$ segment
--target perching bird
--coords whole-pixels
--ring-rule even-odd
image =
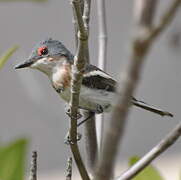
[[[69,102],[70,98],[71,68],[72,70],[73,61],[74,57],[68,49],[59,41],[50,38],[45,40],[44,40],[37,44],[34,48],[31,54],[27,60],[23,63],[16,66],[15,69],[18,69],[27,67],[37,69],[42,72],[46,74],[50,80],[53,87],[64,101]],[[115,104],[115,100],[118,96],[115,91],[117,82],[108,74],[101,70],[97,67],[90,64],[86,64],[83,76],[82,84],[80,94],[79,104],[79,108],[82,109],[88,110],[92,112],[98,113],[109,112]],[[149,105],[142,101],[132,98],[132,104],[136,106],[144,109],[158,114],[162,116],[168,116],[172,117],[174,116],[170,113],[157,108],[151,105]]]

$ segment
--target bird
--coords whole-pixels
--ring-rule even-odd
[[[24,62],[19,64],[15,66],[15,69],[28,68],[35,69],[40,71],[47,75],[50,81],[52,86],[59,95],[65,102],[69,103],[71,95],[71,86],[72,68],[74,61],[74,56],[65,46],[61,41],[55,40],[51,38],[47,38],[39,42],[33,49],[29,57]],[[110,75],[92,64],[86,63],[85,67],[83,71],[83,76],[80,93],[79,100],[79,109],[83,109],[98,114],[111,111],[115,105],[115,101],[119,96],[116,90],[117,85],[117,81]],[[169,112],[163,110],[132,97],[131,104],[143,109],[157,114],[162,116],[166,116],[173,117],[173,114]]]

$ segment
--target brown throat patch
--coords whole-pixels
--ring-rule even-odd
[[[53,84],[55,88],[59,88],[60,87],[66,88],[70,87],[71,79],[71,65],[65,64],[63,65],[58,69],[53,78]]]

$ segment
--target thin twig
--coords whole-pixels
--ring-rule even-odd
[[[147,41],[151,40],[149,41],[153,40],[159,36],[166,27],[167,26],[170,24],[175,16],[176,12],[177,12],[181,5],[181,0],[174,0],[167,10],[165,12],[161,18],[160,22],[150,33],[150,35],[147,40]]]
[[[84,0],[84,4],[83,19],[85,28],[88,33],[89,31],[89,26],[90,16],[91,4],[91,0]]]
[[[96,133],[95,116],[95,112],[94,114],[89,121],[85,123],[84,128],[84,133],[86,150],[88,166],[92,173],[93,174],[94,169],[96,161],[97,155],[97,140]],[[84,0],[84,5],[83,16],[84,26],[87,32],[89,37],[89,24],[90,18],[91,4],[91,0]],[[90,63],[89,52],[89,47],[88,40],[85,46],[85,59],[87,63]],[[85,118],[89,116],[93,113],[88,111],[83,111],[84,117]]]
[[[77,115],[79,102],[79,98],[80,90],[82,82],[82,77],[85,64],[84,54],[85,50],[85,43],[88,39],[88,36],[84,26],[84,23],[82,17],[82,12],[81,7],[80,0],[72,0],[72,4],[75,14],[77,21],[79,31],[78,36],[78,46],[76,54],[74,57],[74,64],[72,67],[72,73],[71,90],[70,109],[71,122],[70,133],[70,137],[72,142],[70,146],[77,166],[79,170],[81,176],[83,180],[88,180],[90,179],[88,175],[87,171],[81,157],[79,149],[77,143]]]
[[[82,17],[85,29],[85,30],[87,33],[87,39],[89,36],[89,24],[90,16],[91,4],[91,0],[84,0],[83,16]],[[85,50],[84,55],[85,55],[85,59],[86,63],[89,63],[89,50],[88,41],[89,40],[85,41],[85,48],[84,46]]]
[[[89,168],[93,176],[97,157],[97,139],[96,135],[95,118],[95,114],[94,112],[94,116],[90,118],[86,123],[85,121],[84,129],[85,127],[84,131],[84,135],[86,148],[86,152],[87,156],[86,156]],[[85,111],[83,112],[86,118],[87,117],[91,115],[89,114],[93,112]]]
[[[86,122],[84,125],[84,132],[86,151],[87,155],[87,159],[89,167],[93,174],[93,169],[95,165],[97,154],[97,139],[96,132],[95,119],[95,115],[91,117],[89,122]],[[81,6],[82,16],[85,28],[88,33],[89,31],[89,26],[90,14],[91,4],[91,0],[84,0],[86,1],[81,0]],[[75,14],[74,7],[73,10],[73,15],[74,13],[73,21],[75,33],[75,42],[76,48],[77,50],[78,42],[78,27],[77,20]],[[89,53],[88,40],[85,46],[85,53],[84,51],[85,56],[85,60],[88,64],[89,62]],[[83,110],[81,110],[84,119],[89,116],[91,112]]]
[[[155,14],[151,13],[153,14],[146,16],[152,19],[147,19],[147,23],[142,17],[138,18],[140,21],[136,23],[139,27],[135,37],[132,43],[132,47],[127,68],[126,67],[122,76],[122,83],[120,83],[121,88],[118,92],[120,96],[116,103],[117,105],[113,111],[111,121],[106,131],[106,135],[103,150],[101,159],[97,169],[98,169],[96,179],[100,179],[109,180],[113,174],[113,169],[115,162],[115,160],[119,145],[119,141],[122,139],[125,125],[130,105],[131,97],[135,90],[139,82],[140,77],[144,60],[153,41],[158,35],[160,33],[154,33],[155,35],[153,37],[152,33],[157,28],[153,29],[151,28],[154,15]],[[150,6],[155,8],[156,6],[157,0],[142,0],[142,5],[139,10],[146,13],[139,13],[141,15],[147,13],[145,12],[150,13],[148,9]],[[172,10],[164,14],[169,14],[169,16],[166,16],[168,20],[162,25],[165,27],[161,28],[160,34],[166,27],[174,15],[177,8],[171,8]],[[181,2],[181,0],[175,0],[171,6],[171,7],[175,7],[173,4],[179,5],[178,1]],[[139,0],[135,2],[137,3],[141,1]],[[152,5],[148,4],[151,3]],[[154,9],[151,10],[154,11]],[[137,7],[139,6],[134,6]]]
[[[107,51],[107,39],[108,41],[107,31],[106,14],[105,0],[97,0],[97,6],[98,22],[98,28],[99,34],[98,36],[99,40],[98,44],[99,42],[99,50],[98,59],[99,67],[104,70],[106,70]]]
[[[98,43],[99,47],[98,56],[98,64],[99,68],[105,71],[106,71],[107,59],[107,30],[106,17],[106,13],[105,0],[97,0],[97,7],[98,25]],[[104,120],[104,115],[99,115],[101,116],[96,117],[97,119],[96,123],[98,127],[98,134],[99,148],[99,152],[101,152],[103,139]]]
[[[153,3],[152,4],[152,0],[146,0],[146,2],[145,4],[145,0],[135,0],[135,9],[134,7],[135,13],[134,11],[135,16],[135,20],[138,26],[142,28],[144,27],[146,28],[150,28],[148,29],[152,28],[153,24],[153,20],[154,20],[153,16],[155,16],[157,5],[158,0]]]
[[[31,167],[30,171],[30,175],[29,180],[37,180],[37,153],[38,152],[34,151],[32,153]]]
[[[133,46],[131,50],[131,56],[128,58],[129,62],[128,66],[124,70],[122,77],[123,78],[120,84],[121,89],[118,89],[119,97],[117,100],[115,108],[113,110],[111,120],[105,133],[106,133],[105,140],[103,146],[102,157],[101,157],[99,165],[97,169],[99,169],[97,173],[97,179],[101,180],[102,179],[108,180],[112,178],[115,161],[119,146],[119,143],[123,136],[127,117],[129,109],[131,97],[134,91],[139,80],[139,75],[141,72],[141,68],[143,61],[144,56],[146,51],[146,47],[141,48],[143,54],[139,53],[140,49],[133,47],[136,45],[140,48],[140,44],[137,43],[137,39],[133,41]],[[144,8],[150,7],[147,3],[148,1],[151,3],[155,3],[156,1],[144,0],[146,1],[142,1],[145,3]],[[140,8],[140,12],[141,11],[149,12],[142,8]],[[139,31],[142,30],[140,26]],[[138,19],[142,20],[142,17]],[[150,19],[149,22],[153,22]],[[143,28],[145,29],[145,24]],[[139,23],[139,25],[141,24],[143,23]],[[152,16],[149,17],[152,18]]]
[[[170,146],[172,146],[181,135],[181,123],[179,123],[167,136],[163,139],[150,151],[144,156],[135,164],[120,176],[121,177],[116,178],[116,180],[128,180],[134,177],[135,176],[146,167],[156,158],[162,153],[167,150]]]
[[[75,45],[77,51],[78,43],[78,35],[77,37],[78,33],[78,26],[76,17],[75,13],[74,8],[72,8],[73,12],[73,15],[72,22],[74,26],[74,33],[75,31],[74,35],[75,39]],[[72,7],[73,7],[73,6],[72,5]]]
[[[68,158],[67,162],[66,175],[66,180],[71,180],[72,178],[72,158],[70,158],[72,157]]]

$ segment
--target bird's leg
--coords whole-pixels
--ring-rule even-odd
[[[56,92],[60,94],[61,93],[65,90],[63,86],[64,85],[54,83],[53,85],[52,83],[53,88],[57,91]]]
[[[98,114],[104,113],[102,112],[104,111],[102,106],[98,104],[97,103],[96,112]]]
[[[89,120],[93,117],[95,113],[94,112],[90,112],[89,116],[87,117],[83,120],[77,124],[77,128],[78,127]]]
[[[87,117],[83,120],[77,124],[77,128],[78,127],[84,123],[89,120],[94,116],[95,112],[90,112],[89,116]],[[70,134],[69,131],[65,137],[65,141],[64,142],[69,145],[70,144],[74,144],[74,141],[73,143],[70,137]],[[97,105],[96,109],[96,113],[99,114],[103,113],[103,107],[101,105]],[[66,113],[69,117],[71,116],[70,112],[70,108],[66,108]],[[77,141],[78,141],[80,140],[82,135],[79,133],[77,133]],[[79,113],[81,112],[78,112],[77,117],[77,119],[79,119],[83,116]]]
[[[77,128],[78,127],[84,123],[89,120],[93,117],[95,113],[94,112],[90,112],[89,116],[87,117],[83,120],[77,124]],[[69,131],[65,137],[64,143],[68,145],[73,144],[75,143],[71,140],[70,136],[70,132]],[[81,138],[83,136],[79,133],[77,133],[77,140],[78,142]]]
[[[57,93],[61,93],[65,90],[64,89],[63,87],[60,87],[55,89]]]
[[[70,131],[68,131],[68,133],[66,135],[64,139],[64,143],[68,145],[76,143],[72,141],[70,137]],[[82,135],[79,133],[77,133],[77,137],[76,141],[79,141],[81,139]]]
[[[73,144],[75,143],[71,140],[70,135],[70,134],[69,130],[64,139],[64,143],[68,145]],[[70,117],[71,117],[70,110],[69,106],[68,109],[66,106],[66,114]],[[77,133],[77,139],[75,140],[79,141],[81,139],[82,135],[79,133]],[[83,116],[81,115],[79,111],[76,118],[79,119]]]
[[[71,117],[70,110],[70,108],[68,107],[64,108],[66,109],[66,114],[70,117]],[[77,120],[81,118],[82,116],[80,112],[78,112],[77,115]]]

